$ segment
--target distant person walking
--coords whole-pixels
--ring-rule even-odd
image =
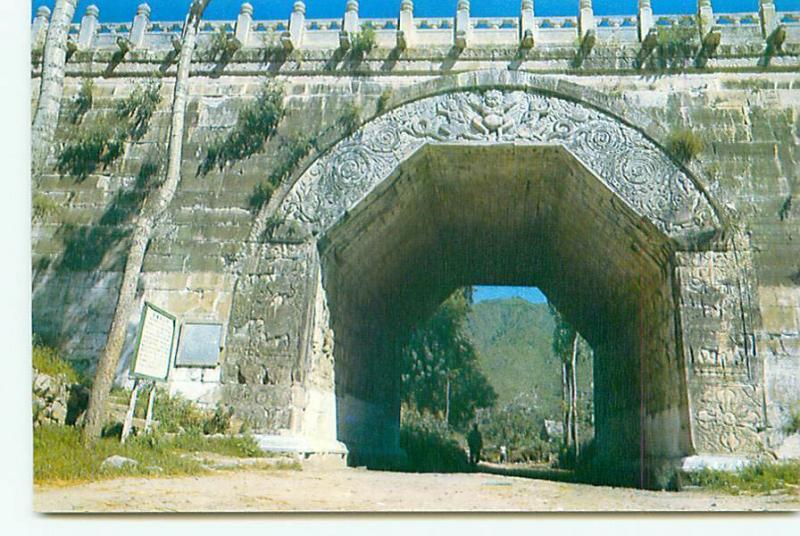
[[[499,450],[500,452],[500,463],[505,464],[503,463],[507,463],[507,448],[505,445],[501,445]]]
[[[470,465],[477,465],[480,460],[480,452],[482,448],[482,436],[478,429],[477,424],[473,424],[473,428],[468,434],[467,439],[469,450]]]

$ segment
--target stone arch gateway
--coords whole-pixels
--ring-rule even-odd
[[[655,486],[662,473],[698,456],[753,457],[764,451],[765,404],[761,362],[755,351],[754,327],[759,322],[749,248],[742,235],[724,232],[723,216],[693,176],[641,130],[607,111],[564,95],[525,84],[522,76],[513,83],[476,84],[424,96],[377,116],[317,159],[261,216],[267,230],[259,244],[250,244],[235,291],[228,338],[229,362],[223,372],[223,400],[256,423],[267,446],[319,453],[348,453],[354,463],[382,463],[399,456],[399,378],[392,344],[454,289],[467,284],[523,284],[540,286],[595,348],[597,448],[605,463],[627,481]]]

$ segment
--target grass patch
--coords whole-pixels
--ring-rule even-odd
[[[54,200],[47,196],[39,193],[35,193],[32,199],[32,222],[40,222],[49,217],[58,214],[60,210],[59,205]]]
[[[682,163],[685,164],[696,158],[704,149],[704,144],[701,138],[690,129],[679,129],[670,133],[667,142],[667,149],[669,153]]]
[[[736,495],[743,494],[748,495],[768,493],[774,491],[796,491],[800,484],[800,462],[796,461],[789,462],[764,462],[748,466],[737,472],[731,472],[707,469],[688,475],[691,484],[714,490]]]
[[[62,375],[66,377],[69,383],[81,383],[81,376],[71,365],[60,357],[54,348],[35,342],[32,349],[32,367],[42,373],[54,377]]]
[[[200,435],[185,434],[169,437],[153,434],[131,438],[123,445],[115,436],[97,440],[91,447],[85,447],[81,441],[80,432],[78,428],[48,425],[34,429],[34,483],[51,485],[70,484],[128,476],[161,476],[196,475],[205,473],[209,470],[188,454],[199,452],[213,453],[231,457],[250,458],[265,457],[252,437],[208,437]],[[102,462],[112,455],[118,455],[138,461],[137,465],[126,465],[120,468],[101,469]],[[295,464],[279,464],[274,468],[282,469],[297,468]]]

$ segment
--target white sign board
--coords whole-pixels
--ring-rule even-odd
[[[151,304],[146,302],[140,323],[134,363],[132,370],[132,376],[155,380],[166,380],[169,371],[174,339],[176,323],[175,317]]]

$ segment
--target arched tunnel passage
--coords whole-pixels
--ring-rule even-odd
[[[539,286],[594,349],[596,448],[599,464],[616,473],[621,481],[645,485],[653,466],[686,454],[690,447],[686,386],[678,356],[672,283],[672,244],[662,232],[636,214],[568,151],[557,145],[488,144],[484,145],[426,145],[398,167],[391,176],[365,198],[319,240],[323,284],[330,309],[334,346],[338,439],[347,445],[353,463],[379,465],[399,456],[400,376],[398,348],[408,333],[457,288],[469,285]]]

